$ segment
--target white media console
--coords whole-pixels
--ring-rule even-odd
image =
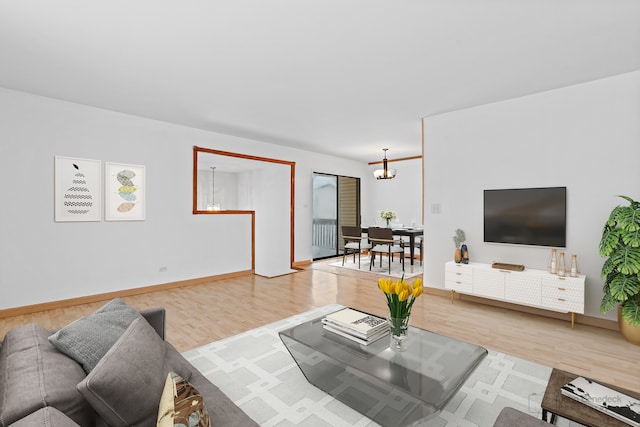
[[[561,277],[543,270],[527,269],[519,271],[492,268],[491,264],[475,263],[464,264],[452,261],[445,263],[445,288],[451,290],[452,303],[456,292],[460,293],[566,313],[571,313],[571,326],[574,327],[575,319],[575,313],[584,313],[585,276],[571,277],[567,276]]]

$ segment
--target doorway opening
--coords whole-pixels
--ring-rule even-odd
[[[313,224],[312,229],[313,261],[342,255],[343,251],[342,226],[361,226],[360,183],[361,179],[357,178],[313,172]]]

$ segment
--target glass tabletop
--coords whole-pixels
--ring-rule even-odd
[[[312,384],[333,395],[336,390],[344,389],[345,385],[335,380],[336,371],[344,371],[356,379],[348,387],[355,387],[359,393],[372,395],[371,388],[384,389],[384,394],[395,393],[402,400],[412,400],[422,407],[420,412],[423,416],[437,412],[448,402],[487,354],[487,350],[482,347],[415,327],[409,327],[408,350],[398,353],[390,350],[388,335],[366,346],[323,329],[321,317],[280,332],[281,338],[307,378]],[[335,396],[366,415],[371,415],[351,405],[362,406],[362,402],[346,401]],[[380,402],[374,400],[371,404],[381,406]],[[358,381],[364,383],[362,387],[357,385]],[[397,425],[394,423],[381,423],[385,425]]]

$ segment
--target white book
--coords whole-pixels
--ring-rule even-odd
[[[345,332],[363,339],[367,339],[373,335],[377,335],[382,331],[388,331],[389,328],[387,322],[386,322],[379,327],[370,330],[366,333],[361,332],[357,329],[345,325],[341,323],[338,323],[326,318],[322,319],[323,325],[327,325]]]
[[[640,427],[640,400],[634,398],[590,380],[583,377],[577,377],[576,379],[564,385],[561,389],[562,394],[613,417],[631,426]]]
[[[358,337],[350,334],[341,330],[325,324],[323,328],[328,331],[349,339],[353,341],[363,345],[367,345],[378,340],[388,334],[388,329],[387,332],[383,331],[367,339]]]
[[[385,327],[379,329],[368,334],[363,334],[355,330],[332,322],[324,319],[322,321],[323,326],[349,334],[350,336],[354,336],[361,339],[366,340],[376,339],[381,336],[389,333],[389,327],[385,325]]]
[[[344,309],[330,314],[325,317],[326,321],[351,329],[365,336],[378,331],[383,328],[385,328],[388,323],[386,319],[349,308]]]

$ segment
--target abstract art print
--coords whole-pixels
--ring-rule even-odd
[[[59,222],[90,221],[101,221],[101,162],[97,160],[84,159],[59,156],[55,156],[54,171],[54,221]]]
[[[145,166],[105,162],[105,220],[110,221],[141,221],[145,220],[145,195],[146,191],[145,176]]]

